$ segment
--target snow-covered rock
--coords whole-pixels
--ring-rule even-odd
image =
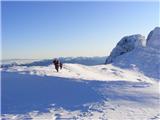
[[[150,32],[147,38],[147,41],[146,45],[147,47],[151,47],[156,49],[160,49],[160,27],[156,27],[155,29]]]
[[[136,48],[138,48],[144,46],[145,46],[145,37],[139,34],[136,35],[126,36],[121,39],[116,46],[112,51],[109,57],[107,58],[106,63],[107,64],[113,62],[115,58],[126,53],[131,51]]]
[[[149,77],[160,80],[160,40],[160,28],[158,27],[157,27],[149,33],[147,40],[146,40],[140,35],[136,36],[132,35],[134,36],[125,37],[121,40],[113,50],[108,58],[107,57],[106,63],[111,63],[116,66],[118,66],[122,68],[130,69],[138,71]],[[145,44],[144,46],[145,42],[146,41],[146,47]],[[129,42],[126,42],[127,41]]]

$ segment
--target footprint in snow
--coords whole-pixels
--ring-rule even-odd
[[[107,68],[102,68],[102,70],[107,70]]]
[[[160,120],[160,115],[159,114],[155,116],[151,118],[149,119],[151,120]]]
[[[137,78],[138,81],[143,81],[141,79]]]
[[[115,111],[115,108],[108,108],[110,109],[114,111]]]

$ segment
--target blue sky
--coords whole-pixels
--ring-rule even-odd
[[[2,2],[2,58],[5,59],[19,58],[36,59],[49,58],[65,56],[105,56],[109,54],[112,49],[121,38],[126,35],[139,34],[146,36],[154,27],[159,26],[159,9],[158,2]]]

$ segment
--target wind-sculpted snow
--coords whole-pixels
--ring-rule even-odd
[[[134,120],[143,119],[151,120],[154,118],[159,119],[159,113],[158,102],[159,100],[158,85],[144,82],[117,81],[98,81],[93,79],[92,81],[77,79],[66,78],[51,76],[41,76],[26,74],[19,74],[19,72],[2,72],[2,118],[8,120],[26,120],[24,119],[45,120],[67,119],[88,120],[93,119],[100,120],[104,119],[111,120],[115,120],[119,119],[126,120],[130,119]]]
[[[117,58],[113,64],[114,65],[122,68],[134,70],[138,71],[142,73],[146,76],[157,79],[158,80],[160,80],[160,51],[158,51],[152,48],[138,48],[140,49],[136,49],[132,51],[131,52]]]
[[[87,66],[79,64],[64,64],[63,68],[60,72],[56,72],[53,65],[45,66],[14,66],[6,68],[1,68],[2,78],[2,115],[1,117],[5,120],[21,120],[30,119],[39,120],[43,119],[47,120],[66,119],[88,120],[93,119],[99,120],[103,119],[114,120],[120,119],[125,120],[131,119],[136,120],[140,118],[150,120],[152,120],[152,118],[159,119],[159,97],[158,84],[155,80],[145,76],[141,73],[136,70],[126,69],[119,67],[114,66],[110,64],[106,65]]]
[[[99,101],[102,99],[102,96],[95,92],[89,85],[84,82],[76,82],[75,80],[64,78],[45,76],[40,76],[24,74],[14,73],[16,72],[10,73],[6,72],[2,72],[2,87],[3,85],[2,92],[2,104],[2,113],[5,114],[7,113],[12,114],[19,114],[29,112],[35,110],[37,110],[41,112],[45,112],[47,108],[51,107],[52,104],[56,104],[56,105],[70,110],[81,109],[82,105],[85,103],[87,103]]]
[[[141,81],[152,82],[155,80],[151,80],[151,79],[136,71],[124,69],[119,68],[112,65],[105,65],[87,66],[79,64],[65,64],[64,63],[62,71],[61,69],[60,72],[57,73],[55,69],[54,70],[54,65],[44,66],[29,66],[31,67],[25,66],[15,66],[7,68],[2,68],[2,71],[14,72],[18,72],[22,74],[29,74],[43,76],[54,76],[66,78],[84,79],[89,80],[100,80],[102,81],[117,80],[132,81],[136,81],[134,82]]]

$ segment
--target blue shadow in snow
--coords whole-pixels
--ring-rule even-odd
[[[80,107],[84,107],[82,105],[86,103],[100,101],[103,97],[100,95],[90,87],[89,86],[89,85],[84,82],[78,82],[75,80],[73,80],[65,78],[54,77],[44,76],[38,76],[26,74],[11,73],[7,72],[2,72],[2,114],[8,113],[13,114],[21,114],[35,110],[37,110],[41,112],[45,112],[46,109],[50,107],[51,104],[56,104],[56,106],[62,107],[69,110],[82,109],[84,109]]]
[[[140,92],[134,91],[134,89],[142,89],[150,86],[150,84],[141,82],[110,81],[106,82],[100,81],[80,81],[72,79],[55,77],[44,76],[40,76],[25,74],[12,73],[6,72],[2,72],[2,83],[1,81],[2,87],[2,114],[22,114],[36,110],[40,112],[47,112],[47,108],[51,108],[51,104],[55,104],[55,107],[62,107],[68,110],[80,110],[84,111],[88,109],[83,106],[83,104],[94,102],[100,102],[109,99],[114,101],[119,100],[131,101],[136,102],[143,104],[157,103],[159,99],[158,95],[151,94]]]

